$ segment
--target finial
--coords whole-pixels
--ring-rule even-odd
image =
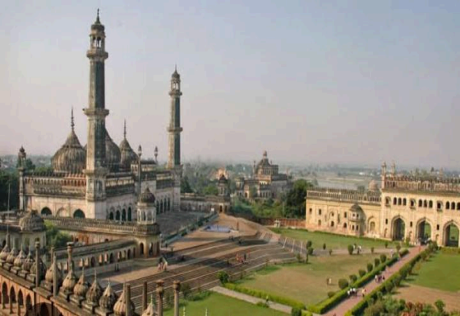
[[[97,10],[97,18],[96,22],[100,23],[99,14],[99,7]]]
[[[175,72],[177,72],[177,62],[175,65]]]
[[[124,121],[124,139],[126,139],[126,118]]]
[[[71,108],[71,128],[73,132],[74,130],[74,125],[75,127],[74,120],[73,106]]]

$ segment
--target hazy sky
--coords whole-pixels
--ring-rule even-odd
[[[89,45],[88,34],[99,6],[107,34],[106,47],[110,57],[106,62],[106,107],[111,111],[105,123],[116,144],[122,140],[123,120],[127,119],[128,139],[134,149],[141,143],[147,156],[153,156],[154,145],[159,146],[161,160],[167,159],[167,127],[169,116],[169,81],[176,62],[182,79],[182,158],[186,160],[198,157],[239,160],[259,159],[265,148],[273,161],[371,163],[380,164],[383,159],[403,164],[460,167],[459,125],[460,53],[460,1],[309,1],[305,0],[267,1],[245,0],[216,1],[18,1],[1,0],[0,21],[0,154],[15,153],[22,144],[29,154],[53,154],[62,145],[70,130],[70,107],[75,107],[76,132],[82,144],[86,144],[86,119],[81,110],[87,106],[89,67],[86,51]]]

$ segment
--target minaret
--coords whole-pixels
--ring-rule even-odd
[[[169,93],[171,97],[171,110],[170,123],[167,129],[169,133],[169,144],[168,167],[169,169],[173,169],[181,165],[180,144],[180,134],[183,130],[180,124],[180,98],[182,94],[180,87],[181,80],[176,68],[172,75],[171,82],[171,89]]]
[[[105,206],[106,202],[105,187],[105,179],[109,169],[106,168],[105,123],[105,117],[110,113],[105,107],[105,61],[108,57],[108,53],[105,50],[105,34],[104,27],[100,22],[98,9],[96,22],[91,26],[90,41],[90,47],[87,52],[87,56],[90,61],[90,73],[89,102],[88,107],[84,111],[88,118],[87,157],[85,174],[87,182],[86,193],[87,206],[86,215],[87,218],[105,218]]]

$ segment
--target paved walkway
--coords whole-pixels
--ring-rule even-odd
[[[362,299],[361,292],[361,287],[358,292],[360,294],[356,297],[352,297],[348,298],[331,310],[323,315],[330,316],[340,316],[345,315],[346,312],[352,308]],[[401,267],[406,263],[416,256],[419,252],[419,247],[408,248],[409,253],[396,263],[392,266],[388,268],[384,274],[386,279],[387,279],[392,275],[398,272]],[[366,293],[369,293],[376,288],[379,284],[372,280],[364,286]],[[422,251],[426,248],[424,247],[420,250]]]
[[[265,302],[265,300],[251,296],[241,293],[234,291],[218,286],[215,287],[210,290],[213,291],[223,295],[231,297],[244,301],[254,304],[256,304],[260,302]],[[269,308],[286,313],[290,315],[291,313],[292,308],[289,306],[284,305],[276,303],[270,301],[269,304]]]

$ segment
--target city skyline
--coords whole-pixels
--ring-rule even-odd
[[[53,154],[63,143],[70,129],[70,108],[75,108],[76,132],[82,143],[86,144],[86,118],[80,109],[87,107],[88,83],[88,62],[85,55],[88,44],[89,24],[94,21],[98,5],[101,9],[101,20],[107,28],[107,50],[110,55],[106,68],[106,106],[111,112],[107,119],[108,130],[117,145],[122,140],[123,120],[127,119],[128,139],[135,150],[140,143],[147,156],[153,156],[154,147],[159,146],[161,160],[167,160],[167,132],[169,104],[169,79],[176,63],[182,78],[183,161],[197,158],[247,160],[259,159],[264,149],[274,161],[324,162],[378,164],[384,160],[404,164],[455,168],[460,166],[455,157],[460,154],[451,135],[460,132],[455,122],[458,112],[454,107],[459,95],[455,90],[459,82],[455,52],[460,44],[454,36],[456,3],[430,4],[413,2],[389,4],[369,4],[358,1],[347,4],[289,3],[284,7],[252,3],[212,4],[176,2],[151,4],[141,1],[132,6],[111,2],[73,4],[65,7],[51,1],[47,4],[9,3],[0,15],[3,32],[0,38],[8,47],[1,53],[0,93],[3,114],[0,119],[5,135],[0,141],[0,154],[15,154],[22,144],[29,154]]]

